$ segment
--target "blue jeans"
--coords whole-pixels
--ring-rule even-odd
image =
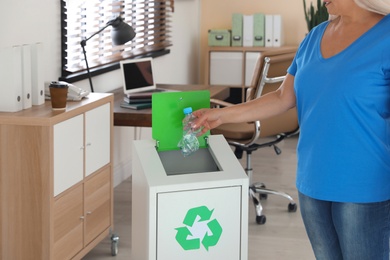
[[[315,255],[317,260],[389,260],[390,236],[390,200],[384,202],[374,203],[342,203],[317,200],[299,193],[300,208],[304,224]]]

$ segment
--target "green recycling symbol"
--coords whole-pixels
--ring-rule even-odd
[[[202,206],[189,209],[187,213],[183,222],[187,226],[175,228],[177,231],[176,236],[176,240],[181,246],[185,250],[193,250],[200,249],[200,245],[201,243],[208,252],[209,247],[215,246],[218,242],[221,236],[222,232],[222,228],[216,219],[210,220],[212,214],[214,210],[210,210],[205,206]]]

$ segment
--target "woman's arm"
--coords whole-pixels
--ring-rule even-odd
[[[226,123],[234,123],[249,122],[257,120],[262,120],[282,113],[295,106],[294,80],[294,76],[287,74],[286,77],[278,89],[249,102],[241,103],[233,106],[221,108],[207,109],[202,109],[192,112],[197,118],[192,126],[196,129],[204,127],[203,128],[199,135],[203,134],[207,131]]]

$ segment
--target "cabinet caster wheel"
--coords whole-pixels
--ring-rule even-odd
[[[118,251],[119,237],[113,234],[111,237],[111,254],[112,256],[116,256],[118,253]]]
[[[297,210],[297,205],[294,203],[289,203],[288,206],[288,212],[296,212]]]
[[[265,224],[266,220],[266,216],[264,215],[260,215],[262,216],[256,216],[256,223],[260,225],[261,225]]]

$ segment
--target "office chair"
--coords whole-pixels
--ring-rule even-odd
[[[264,224],[266,221],[266,216],[262,214],[263,208],[260,202],[261,199],[266,199],[268,194],[279,195],[289,200],[288,208],[288,212],[296,212],[297,206],[292,197],[284,192],[267,189],[264,183],[252,183],[253,170],[251,164],[251,153],[259,149],[266,147],[273,147],[277,155],[281,154],[281,149],[275,146],[284,139],[298,133],[299,129],[295,107],[282,114],[265,120],[245,123],[233,124],[224,124],[212,130],[212,134],[222,134],[230,145],[236,148],[234,152],[237,158],[241,159],[244,151],[246,154],[246,166],[245,170],[249,178],[250,184],[249,191],[249,195],[254,204],[256,212],[256,224]],[[295,53],[288,53],[280,54],[274,53],[270,54],[264,53],[257,61],[252,79],[251,86],[247,89],[246,102],[259,97],[278,88],[285,77],[287,69],[294,57]],[[211,99],[211,104],[218,107],[234,105],[227,102],[215,99]]]

